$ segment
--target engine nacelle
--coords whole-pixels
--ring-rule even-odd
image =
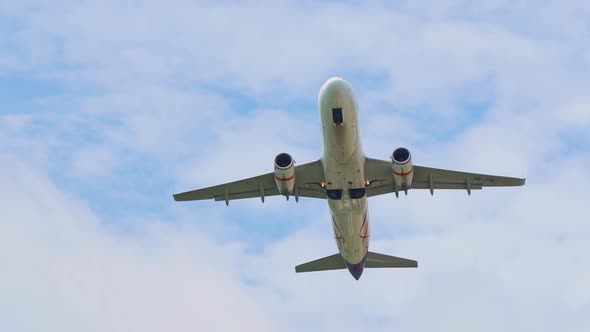
[[[397,187],[403,190],[407,190],[411,187],[413,178],[413,170],[412,166],[411,155],[408,149],[401,147],[393,151],[393,153],[391,157],[394,176],[394,180]]]
[[[289,154],[285,153],[281,153],[276,156],[274,161],[275,169],[274,171],[275,175],[275,181],[277,185],[279,192],[283,195],[287,196],[293,193],[295,182],[295,169],[294,162],[292,158]]]

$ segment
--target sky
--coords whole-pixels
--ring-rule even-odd
[[[543,2],[490,0],[392,1],[113,1],[11,0],[0,2],[0,312],[0,331],[17,331],[581,331],[590,331],[590,220],[588,212],[590,173],[590,3],[576,0]],[[490,188],[468,194],[463,191],[412,191],[406,196],[385,195],[370,199],[372,251],[419,260],[418,270],[367,270],[357,282],[346,271],[294,274],[294,265],[336,253],[327,204],[317,199],[285,200],[279,197],[234,201],[228,206],[214,201],[174,202],[170,194],[269,172],[276,154],[288,151],[299,164],[320,158],[322,148],[316,97],[322,84],[333,75],[346,78],[353,87],[359,102],[363,150],[369,157],[385,159],[400,145],[410,150],[417,165],[528,178],[522,188]]]

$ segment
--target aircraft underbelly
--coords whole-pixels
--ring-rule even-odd
[[[367,213],[367,196],[355,199],[350,198],[348,189],[365,188],[364,165],[365,158],[361,148],[358,130],[358,112],[355,99],[347,85],[340,85],[336,82],[322,88],[319,100],[320,115],[321,119],[324,145],[322,160],[324,168],[326,189],[342,189],[342,199],[328,199],[331,214],[332,224],[338,248],[344,259],[351,264],[357,264],[363,261],[368,251],[369,239],[369,221]]]
[[[336,201],[337,202],[330,202],[332,221],[337,246],[344,259],[348,262],[354,264],[361,262],[367,253],[369,244],[369,223],[367,209],[366,198],[361,199]]]

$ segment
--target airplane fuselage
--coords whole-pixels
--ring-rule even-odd
[[[340,78],[330,78],[321,88],[318,99],[318,105],[322,127],[323,145],[322,163],[324,168],[325,183],[335,239],[340,253],[353,277],[357,279],[362,275],[369,244],[369,221],[367,208],[366,185],[364,171],[365,157],[362,150],[359,132],[358,106],[351,87],[346,81]]]

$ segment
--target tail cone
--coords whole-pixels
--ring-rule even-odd
[[[352,264],[345,260],[345,263],[351,275],[357,280],[360,278],[364,270],[364,266],[366,258],[366,256],[360,262],[356,264]]]

